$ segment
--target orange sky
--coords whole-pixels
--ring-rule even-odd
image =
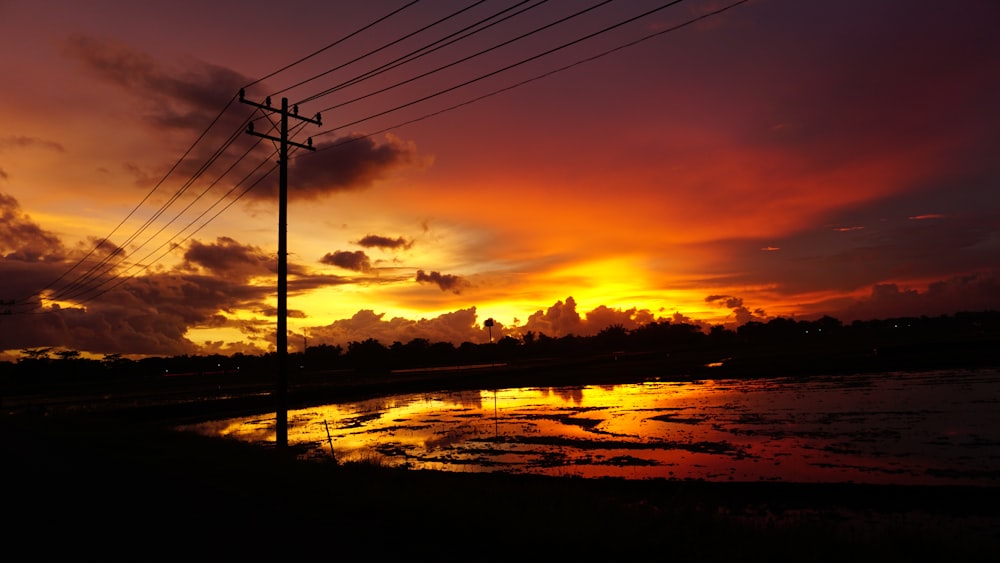
[[[277,174],[271,174],[236,202],[255,166],[275,163],[272,148],[241,132],[247,118],[266,131],[261,114],[233,99],[243,86],[252,100],[287,97],[307,116],[322,111],[323,125],[295,129],[297,142],[311,135],[319,151],[295,153],[289,168],[290,342],[343,344],[360,339],[486,341],[483,320],[496,318],[495,335],[534,330],[555,336],[664,319],[734,326],[751,319],[830,315],[847,320],[999,308],[1000,142],[1000,42],[993,30],[1000,8],[988,0],[949,5],[936,2],[752,0],[711,16],[729,2],[682,1],[620,26],[614,25],[673,2],[580,2],[290,2],[279,13],[262,1],[145,3],[0,0],[4,81],[0,118],[0,298],[10,315],[0,316],[0,358],[16,358],[20,349],[50,347],[108,354],[254,353],[274,348]],[[384,73],[356,80],[442,38],[522,10],[526,11]],[[527,34],[591,6],[594,10]]]

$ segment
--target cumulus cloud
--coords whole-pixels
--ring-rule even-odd
[[[645,309],[638,309],[634,307],[629,309],[616,309],[601,305],[586,313],[585,318],[586,324],[593,330],[597,332],[611,326],[620,326],[628,330],[634,329],[654,321],[655,317],[651,312]]]
[[[738,297],[726,295],[713,294],[706,297],[705,302],[728,308],[732,310],[730,317],[731,321],[724,323],[727,328],[735,328],[752,321],[764,322],[768,320],[768,317],[763,309],[758,308],[752,310],[744,305],[744,300]]]
[[[18,260],[28,262],[59,260],[65,258],[66,252],[60,239],[54,234],[45,230],[22,211],[19,202],[12,196],[0,192],[0,252],[5,260]]]
[[[582,319],[576,310],[577,304],[571,295],[565,302],[559,300],[545,311],[538,310],[529,317],[524,327],[524,331],[531,331],[545,334],[553,337],[571,334],[581,335]]]
[[[476,308],[472,307],[444,314],[434,318],[414,320],[397,317],[385,319],[385,313],[376,313],[371,310],[361,310],[349,319],[338,320],[328,325],[308,329],[309,341],[334,345],[344,345],[353,341],[361,341],[371,338],[387,345],[396,342],[406,343],[418,338],[423,338],[433,342],[450,342],[456,344],[464,342],[484,342],[489,340],[483,328],[478,325]],[[502,327],[494,326],[494,335],[498,334]]]
[[[241,342],[206,341],[200,344],[200,355],[218,355],[231,356],[235,354],[241,354],[249,356],[260,355],[268,351],[252,343]]]
[[[709,327],[707,323],[703,321],[694,319],[679,312],[675,312],[670,316],[669,322],[675,324],[686,324],[700,327],[703,330],[708,330]]]
[[[378,248],[386,250],[409,249],[414,243],[401,236],[396,238],[387,237],[378,235],[367,235],[357,242],[360,246],[368,248]]]
[[[733,308],[732,314],[735,322],[726,323],[729,328],[734,328],[745,324],[752,321],[763,322],[769,320],[764,310],[759,308],[751,310],[741,305]]]
[[[463,287],[470,285],[464,278],[449,274],[441,274],[440,272],[434,271],[427,273],[423,270],[418,270],[415,279],[418,283],[429,283],[437,285],[443,291],[450,291],[456,294],[460,294]]]
[[[320,260],[321,263],[327,264],[354,271],[361,272],[369,272],[372,268],[371,260],[364,251],[337,251],[324,255]]]
[[[577,304],[574,298],[570,296],[564,301],[559,301],[544,311],[539,310],[529,316],[522,330],[545,334],[552,337],[560,337],[569,335],[582,336],[591,336],[610,326],[621,326],[629,331],[657,319],[649,310],[632,308],[624,310],[611,308],[601,305],[582,316],[577,310]]]

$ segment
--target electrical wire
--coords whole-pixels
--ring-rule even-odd
[[[178,242],[172,243],[176,238],[192,227],[213,209],[232,194],[267,162],[263,160],[245,177],[183,228],[158,247],[144,256],[141,260],[135,263],[127,269],[110,278],[104,276],[111,268],[103,270],[99,276],[105,279],[100,284],[90,287],[86,293],[78,294],[64,294],[62,299],[69,299],[74,295],[83,297],[84,302],[91,301],[140,274],[181,245],[241,199],[276,169],[276,165],[267,172],[259,177],[243,191],[233,198],[217,212]],[[317,151],[327,150],[366,138],[416,122],[425,120],[513,89],[608,55],[634,45],[716,15],[748,1],[749,0],[739,0],[734,3],[691,19],[670,28],[664,29],[598,54],[575,62],[491,92],[424,115],[375,132],[364,135],[357,135],[345,140],[318,148]],[[479,81],[548,55],[557,51],[576,44],[676,4],[684,0],[676,0],[666,4],[577,39],[492,71],[429,95],[399,105],[390,109],[376,112],[366,117],[327,131],[322,131],[314,136],[329,134],[336,130],[348,127],[415,105],[446,93],[454,91]],[[52,288],[85,262],[114,236],[131,217],[145,204],[167,179],[191,153],[198,144],[204,140],[210,129],[216,125],[235,100],[235,95],[225,106],[207,127],[154,187],[124,219],[85,256],[61,275],[36,294],[40,297],[47,291]],[[124,253],[123,248],[133,241],[147,229],[150,224],[161,216],[191,185],[197,179],[226,151],[241,131],[237,131],[213,155],[206,164],[199,168],[194,177],[168,199],[168,203],[164,206],[132,236],[123,245],[118,247],[102,260],[97,263],[106,265],[114,257]],[[271,73],[247,85],[251,86],[257,84],[266,79],[274,76],[326,50],[388,18],[417,3],[420,0],[415,0],[398,9],[390,14],[319,50]],[[195,202],[203,197],[241,162],[246,158],[258,144],[254,144],[227,169],[220,175],[193,201],[158,231],[138,247],[140,248],[155,238],[193,206]],[[441,45],[442,42],[498,16],[499,14],[494,15],[480,21],[433,43],[384,65],[380,69],[394,68],[400,64],[419,58],[418,54],[427,52],[435,45]],[[302,85],[332,72],[331,70],[279,91],[279,93]],[[340,88],[334,87],[304,99],[302,103],[316,99]],[[92,283],[96,275],[80,276],[75,283],[79,285]],[[376,71],[371,71],[355,78],[352,84],[371,76]],[[169,248],[165,252],[148,262],[146,260],[169,244]],[[445,67],[440,68],[423,74],[416,78],[424,77]],[[446,66],[453,66],[471,58],[471,56]],[[136,267],[140,268],[137,272],[127,275],[129,271]],[[123,256],[112,268],[122,263],[125,258]],[[494,48],[511,43],[514,39],[509,40]],[[401,85],[416,79],[415,77],[397,85]],[[117,282],[112,285],[100,289],[111,282]],[[432,26],[426,26],[421,29],[427,29]],[[509,11],[512,7],[499,13]],[[453,44],[456,40],[445,44]],[[538,4],[525,9],[531,9]],[[61,291],[67,291],[65,286]],[[244,123],[251,120],[247,118]],[[522,2],[517,7],[526,3]],[[414,36],[415,32],[408,36]],[[603,2],[597,6],[607,3]]]
[[[454,32],[431,43],[420,47],[391,61],[344,82],[296,102],[302,104],[382,74],[397,67],[407,64],[455,43],[466,39],[542,5],[549,0],[541,0],[532,5],[502,17],[506,13],[527,4],[530,0],[525,0],[517,4],[504,9]],[[344,64],[314,77],[314,79],[348,65]],[[351,63],[359,61],[368,55],[352,59]],[[379,48],[381,50],[398,42],[398,40]],[[305,80],[295,86],[305,84]]]
[[[318,55],[326,51],[363,32],[417,4],[421,0],[413,0],[407,4],[385,15],[324,47],[313,52],[266,75],[251,82],[244,87],[246,89],[273,77]]]
[[[675,0],[638,15],[629,18],[612,25],[508,65],[436,92],[396,106],[315,134],[314,137],[321,136],[377,118],[426,101],[513,69],[525,64],[542,58],[640,19],[684,1],[685,0]],[[324,113],[382,92],[387,91],[401,85],[430,75],[520,39],[584,13],[612,1],[606,0],[604,2],[518,37],[477,53],[422,74],[418,76],[349,101],[321,110]]]
[[[292,85],[286,87],[271,94],[273,96],[283,93],[337,71],[378,53],[392,46],[402,42],[463,13],[485,2],[487,0],[479,0],[479,1],[464,7],[419,29],[401,37],[365,54]]]
[[[642,37],[599,53],[507,86],[476,97],[412,119],[365,134],[351,136],[317,148],[316,152],[335,149],[341,146],[356,142],[438,116],[460,108],[465,107],[500,94],[599,59],[614,53],[666,34],[689,26],[703,20],[720,14],[745,3],[750,0],[737,0],[731,4]],[[327,131],[320,134],[330,133]]]
[[[35,293],[40,298],[36,304],[29,296],[14,300],[17,305],[26,304],[33,308],[41,305],[41,297],[86,262],[114,236],[160,188],[188,157],[198,144],[202,142],[210,131],[220,120],[236,99],[235,94],[188,148],[146,195],[119,223],[108,235],[104,237],[86,254],[56,278]],[[136,238],[178,198],[230,145],[236,134],[234,133],[221,150],[217,150],[209,162],[201,167],[195,177],[190,180],[169,198],[167,203],[156,212],[153,217],[128,238],[126,243],[116,246],[114,250],[91,266],[88,271],[78,276],[58,290],[50,297],[57,299],[65,299],[96,278],[105,274],[123,261],[123,256],[117,264],[109,265],[113,258],[123,254],[125,246]],[[414,0],[356,30],[344,37],[324,47],[247,84],[244,88],[248,88],[277,75],[361,33],[419,3],[419,0]]]

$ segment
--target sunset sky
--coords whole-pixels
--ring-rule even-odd
[[[289,324],[291,349],[375,338],[387,345],[414,339],[488,342],[483,320],[495,318],[494,336],[536,331],[552,336],[592,334],[613,323],[629,327],[655,320],[734,326],[773,317],[863,319],[1000,310],[1000,4],[992,0],[951,2],[867,0],[538,1],[240,1],[0,0],[0,95],[0,311],[0,359],[16,359],[23,349],[49,347],[101,354],[149,355],[259,353],[274,349],[278,174],[274,144],[244,133],[250,118],[256,131],[274,135],[268,115],[237,99],[241,87],[254,102],[285,97],[306,117],[321,112],[322,126],[291,120],[295,143],[311,138],[317,151],[294,150],[289,167]]]

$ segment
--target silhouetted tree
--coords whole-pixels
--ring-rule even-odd
[[[55,353],[62,361],[67,361],[76,359],[80,357],[81,353],[77,350],[63,350]]]
[[[388,369],[389,361],[388,349],[377,340],[370,338],[360,342],[354,341],[349,343],[345,357],[349,365],[359,370],[380,371]]]
[[[628,340],[628,332],[622,324],[613,324],[601,330],[593,339],[597,347],[604,351],[618,351],[624,348]]]

